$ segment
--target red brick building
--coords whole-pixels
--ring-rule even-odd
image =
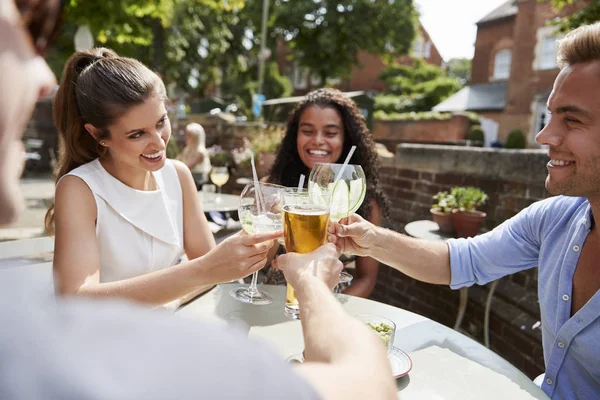
[[[509,0],[477,22],[478,29],[472,66],[472,80],[470,85],[435,107],[435,111],[474,111],[485,117],[492,119],[499,124],[498,139],[504,141],[511,130],[518,129],[524,133],[530,147],[536,146],[535,135],[547,123],[549,116],[546,109],[546,103],[559,70],[556,63],[556,40],[561,36],[547,23],[558,16],[571,14],[575,9],[583,6],[585,2],[565,8],[560,15],[556,13],[548,2],[541,3],[536,0]]]
[[[381,56],[364,51],[360,51],[357,56],[359,65],[352,68],[350,77],[343,80],[335,80],[331,82],[343,91],[381,91],[385,90],[384,82],[378,78],[385,66]],[[277,52],[276,56],[280,71],[290,78],[294,86],[295,95],[301,95],[323,86],[318,76],[311,75],[309,69],[290,62],[286,60],[288,51],[283,42],[279,42],[277,46]],[[399,57],[397,63],[410,63],[413,57],[422,58],[429,63],[440,66],[444,66],[444,61],[429,35],[423,26],[419,24],[419,32],[414,42],[410,56]]]

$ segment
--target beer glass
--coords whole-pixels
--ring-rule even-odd
[[[283,228],[286,251],[290,252],[305,253],[310,253],[326,243],[328,231],[329,211],[328,202],[321,204],[311,200],[307,189],[287,188],[281,193],[283,214]],[[290,284],[287,284],[286,295],[285,314],[292,319],[299,319],[299,308],[294,289]]]

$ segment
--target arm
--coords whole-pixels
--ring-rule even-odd
[[[416,279],[426,282],[438,284],[449,284],[451,276],[449,249],[446,243],[428,241],[411,238],[393,231],[375,226],[354,213],[351,217],[342,219],[339,224],[330,224],[328,240],[336,245],[341,252],[354,255],[371,257]]]
[[[160,305],[197,291],[202,287],[228,281],[246,276],[263,267],[266,260],[266,255],[273,242],[282,233],[271,233],[248,235],[242,232],[227,239],[218,246],[202,256],[171,268],[167,268],[136,277],[114,282],[99,283],[100,256],[95,233],[96,207],[92,192],[82,180],[73,176],[67,176],[61,179],[56,191],[56,233],[54,259],[55,285],[58,293],[65,295],[81,295],[97,297],[120,297],[139,302]]]
[[[341,268],[334,246],[326,245],[312,253],[301,255],[291,253],[281,256],[277,260],[278,267],[283,269],[287,280],[296,288],[296,294],[299,301],[307,362],[298,368],[298,372],[326,399],[355,399],[396,398],[395,386],[386,354],[386,349],[378,338],[362,323],[348,315],[339,302],[332,294],[331,289],[337,282]]]
[[[369,257],[359,257],[356,258],[355,276],[352,283],[343,293],[348,295],[352,295],[365,298],[369,297],[375,286],[379,268],[379,263],[376,259]],[[371,212],[368,219],[374,226],[380,226],[382,218],[381,209],[376,201],[372,199],[371,204]]]

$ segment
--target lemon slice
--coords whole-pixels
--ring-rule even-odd
[[[351,204],[349,208],[349,213],[351,214],[357,211],[360,207],[365,197],[366,193],[366,185],[363,179],[358,179],[350,181],[349,200]]]
[[[339,180],[334,186],[331,198],[330,213],[330,220],[337,221],[348,216],[350,209],[349,207],[350,203],[350,192],[348,186],[344,180]]]

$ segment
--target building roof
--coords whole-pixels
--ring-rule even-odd
[[[507,89],[507,82],[494,82],[467,86],[441,103],[433,107],[433,111],[446,112],[471,111],[498,110],[504,110],[505,106],[505,100]]]
[[[508,0],[497,8],[492,11],[481,19],[476,23],[477,25],[505,18],[516,15],[518,11],[518,7],[515,0]]]

